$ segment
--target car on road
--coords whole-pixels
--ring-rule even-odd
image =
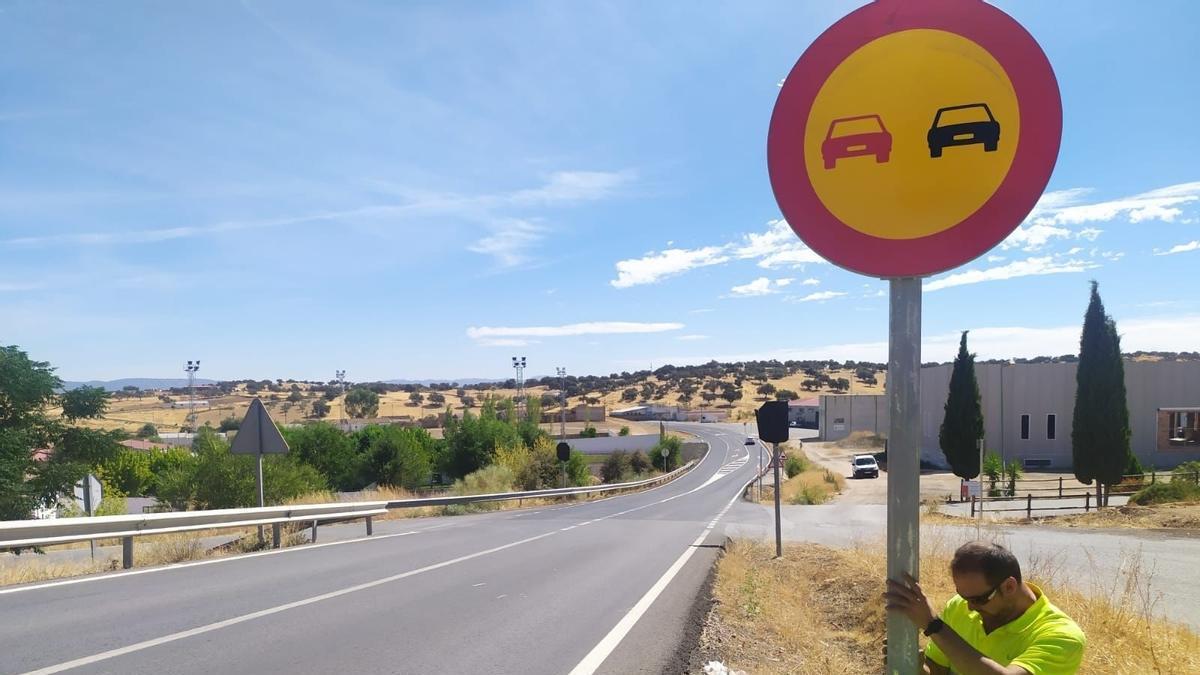
[[[745,442],[744,440],[744,445],[750,446],[756,444],[756,440],[754,438],[750,437],[746,437]]]
[[[1000,126],[985,102],[964,105],[952,106],[938,109],[927,136],[931,159],[941,157],[943,149],[947,147],[977,144],[983,144],[985,153],[997,151],[1000,134]]]
[[[870,455],[856,455],[851,459],[852,469],[852,478],[869,477],[874,478],[878,478],[879,474],[879,467],[874,457]]]
[[[892,144],[892,137],[878,114],[833,119],[821,147],[821,152],[825,170],[834,169],[838,159],[862,156],[874,156],[876,163],[884,163],[889,161]]]

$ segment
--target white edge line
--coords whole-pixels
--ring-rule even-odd
[[[688,561],[719,521],[743,493],[749,483],[741,486],[734,496],[694,541],[642,597],[634,606],[571,671],[569,675],[592,675],[612,653]]]

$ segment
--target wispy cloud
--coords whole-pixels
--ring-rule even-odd
[[[1190,242],[1173,246],[1173,247],[1165,251],[1155,250],[1155,255],[1161,256],[1166,255],[1170,255],[1187,252],[1200,250],[1200,240],[1195,240]]]
[[[492,256],[500,266],[506,268],[518,266],[530,260],[528,250],[544,237],[544,228],[524,220],[512,218],[495,222],[493,233],[468,246],[469,251]]]
[[[488,339],[493,340],[498,339],[581,336],[586,335],[656,333],[683,329],[685,324],[673,322],[650,323],[613,321],[615,322],[590,322],[551,326],[499,327],[468,327],[467,332],[468,337],[478,340]]]
[[[820,284],[819,280],[815,278],[807,278],[800,282],[801,285],[808,286],[815,286]]]
[[[1037,251],[1056,239],[1082,238],[1094,241],[1103,231],[1092,226],[1075,231],[1073,227],[1093,223],[1104,223],[1123,218],[1134,224],[1154,220],[1170,223],[1183,220],[1183,206],[1200,201],[1200,182],[1189,182],[1169,186],[1117,199],[1089,203],[1085,200],[1093,191],[1088,188],[1076,188],[1045,193],[1025,221],[1000,246],[1005,249],[1018,248],[1027,251]]]
[[[829,291],[821,291],[802,296],[794,297],[788,299],[794,302],[817,302],[826,301],[840,297],[847,296],[847,292]]]
[[[1056,258],[1055,256],[1046,256],[1042,257],[1034,257],[1000,266],[983,269],[974,269],[955,273],[926,282],[922,289],[927,292],[958,286],[984,282],[1010,279],[1018,277],[1081,272],[1098,267],[1097,263],[1085,260]]]
[[[699,268],[727,263],[732,260],[758,260],[757,265],[765,269],[787,266],[800,267],[807,264],[824,263],[823,259],[801,242],[784,220],[771,220],[765,231],[744,234],[741,241],[690,249],[670,248],[659,252],[651,251],[638,258],[616,261],[617,278],[609,282],[617,289],[656,283]]]
[[[750,297],[774,294],[778,293],[780,288],[786,287],[795,280],[791,278],[784,278],[772,280],[766,277],[760,277],[748,283],[732,287],[730,297]]]

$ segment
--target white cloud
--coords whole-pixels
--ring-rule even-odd
[[[693,314],[697,314],[710,313],[716,310],[710,308],[701,308],[697,309],[689,310],[689,313]]]
[[[1077,233],[1077,237],[1081,239],[1085,239],[1090,242],[1094,242],[1104,230],[1102,230],[1095,228],[1084,228]]]
[[[1002,249],[1007,249],[1019,247],[1026,251],[1034,251],[1043,247],[1052,240],[1058,238],[1066,238],[1071,236],[1071,229],[1036,223],[1028,226],[1022,225],[1015,229],[1000,245]]]
[[[815,286],[820,284],[819,280],[815,278],[808,278],[799,283],[805,286]]]
[[[626,288],[638,285],[656,283],[664,279],[682,274],[693,269],[724,263],[730,259],[725,253],[726,247],[710,246],[697,249],[668,249],[658,253],[651,252],[641,258],[618,261],[616,265],[618,277],[610,282],[615,288]]]
[[[549,204],[599,200],[613,195],[619,188],[632,181],[636,175],[632,170],[615,172],[579,171],[561,171],[550,174],[545,184],[537,188],[520,190],[505,198],[513,204]]]
[[[730,293],[736,297],[749,297],[766,295],[779,292],[771,288],[771,281],[766,277],[760,277],[746,284],[732,287]]]
[[[789,300],[796,302],[805,302],[824,301],[848,295],[844,292],[830,291],[821,291],[799,297],[789,298]]]
[[[1098,267],[1097,263],[1075,259],[1061,260],[1051,256],[1033,257],[1001,266],[984,269],[975,269],[955,273],[927,282],[923,285],[923,290],[927,292],[963,285],[1028,276],[1081,272]]]
[[[740,243],[730,243],[693,249],[671,248],[658,252],[652,251],[639,258],[621,260],[616,263],[617,278],[609,282],[617,289],[655,283],[700,267],[722,264],[734,259],[746,260],[758,258],[758,266],[767,269],[783,266],[802,266],[806,264],[827,262],[798,240],[785,220],[771,220],[766,231],[744,234]]]
[[[520,347],[538,343],[538,341],[529,340],[517,338],[485,338],[477,341],[478,346],[493,347]]]
[[[1169,255],[1193,251],[1200,250],[1200,240],[1195,240],[1190,242],[1174,246],[1170,249],[1165,251],[1159,251],[1156,249],[1155,254],[1160,256],[1165,255]]]
[[[495,223],[493,233],[467,247],[470,251],[494,257],[501,267],[513,267],[529,261],[528,249],[544,238],[544,228],[524,220],[516,219],[505,219]]]
[[[990,263],[1001,262],[1007,259],[1005,256],[997,255],[990,255],[986,257],[986,261]]]
[[[1039,356],[1055,356],[1078,353],[1081,324],[1074,323],[1066,325],[1043,327],[1002,326],[970,328],[969,347],[981,359],[1033,358]],[[652,362],[678,365],[699,364],[713,359],[723,362],[756,360],[823,359],[887,362],[888,342],[880,340],[743,353],[714,354],[710,352],[700,355],[655,357]],[[1185,315],[1135,318],[1117,321],[1123,351],[1195,351],[1194,335],[1200,334],[1200,315]],[[951,362],[957,351],[960,332],[952,331],[924,336],[922,343],[922,362]],[[629,364],[644,363],[640,360]]]
[[[711,336],[699,334],[690,334],[688,335],[683,335],[676,338],[677,340],[682,341],[694,341],[707,340]]]
[[[789,285],[796,280],[793,278],[781,278],[775,280],[774,284],[779,287],[785,287]]]
[[[616,322],[590,322],[570,324],[558,326],[496,327],[468,327],[467,332],[468,337],[478,340],[487,339],[545,337],[554,337],[611,334],[657,333],[682,329],[685,324],[672,322],[647,323],[614,321]]]

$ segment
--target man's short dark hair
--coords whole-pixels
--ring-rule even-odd
[[[1019,563],[1015,556],[1003,546],[989,542],[975,541],[964,544],[957,549],[951,563],[952,576],[967,573],[981,573],[989,585],[997,586],[1010,576],[1020,582],[1022,578]]]

